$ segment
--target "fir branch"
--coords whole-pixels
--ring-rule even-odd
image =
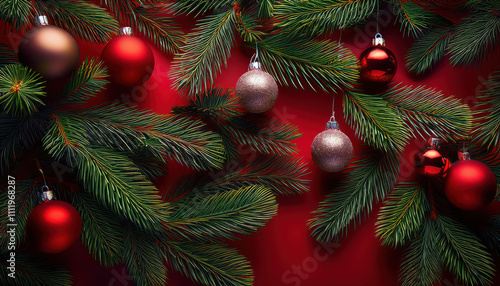
[[[86,104],[88,100],[96,96],[99,92],[103,90],[108,82],[106,79],[107,75],[107,69],[103,62],[93,58],[87,58],[72,76],[70,82],[65,87],[62,93],[63,96],[62,105],[73,103],[81,104]]]
[[[122,234],[122,226],[120,220],[117,215],[103,207],[99,202],[92,198],[85,192],[77,192],[73,198],[73,202],[82,219],[82,233],[81,238],[82,242],[88,249],[91,255],[103,266],[113,266],[121,261],[124,248],[124,244]]]
[[[236,235],[248,235],[265,226],[270,219],[277,214],[277,204],[276,199],[271,191],[262,186],[255,185],[206,196],[197,196],[191,197],[186,200],[179,200],[174,204],[175,210],[169,218],[169,222],[165,224],[169,234],[189,240],[195,239],[202,240],[237,239]]]
[[[38,107],[45,104],[44,103],[41,98],[45,96],[45,92],[43,90],[43,83],[42,78],[39,74],[27,67],[24,67],[20,64],[6,65],[0,69],[0,105],[4,113],[18,117],[31,115],[38,111]]]
[[[260,3],[259,7],[258,14],[259,19],[267,19],[272,18],[274,13],[276,2],[275,0],[261,0]]]
[[[250,263],[244,256],[238,253],[235,249],[229,248],[226,245],[218,243],[199,243],[193,242],[165,242],[163,254],[168,264],[181,273],[196,282],[206,285],[214,286],[237,285],[252,285],[254,280],[253,273]]]
[[[123,254],[123,259],[129,273],[136,285],[142,285],[161,286],[165,285],[167,278],[167,269],[163,262],[160,246],[156,243],[156,238],[147,233],[144,232],[129,225],[124,234],[125,250]]]
[[[33,22],[33,16],[35,13],[35,8],[32,1],[24,0],[12,0],[10,1],[0,1],[0,19],[4,19],[6,23],[8,23],[12,25],[13,30],[18,31],[23,27],[30,26]]]
[[[374,204],[384,199],[396,182],[399,172],[400,163],[398,155],[394,153],[384,153],[373,150],[368,153],[356,156],[356,160],[345,170],[348,176],[340,191],[329,194],[325,200],[321,202],[318,209],[313,212],[314,218],[308,222],[309,226],[312,230],[312,236],[318,241],[327,243],[333,239],[337,241],[341,238],[346,236],[348,232],[348,226],[361,221],[361,215],[367,216],[371,211]]]
[[[453,37],[453,27],[446,27],[444,28],[433,28],[426,34],[418,38],[409,50],[406,56],[406,66],[408,70],[414,72],[419,75],[424,73],[436,65],[444,57],[446,50],[451,38]]]
[[[426,31],[432,28],[437,26],[441,26],[449,22],[442,17],[429,11],[412,1],[407,1],[393,0],[389,1],[394,5],[395,13],[400,24],[400,29],[403,30],[405,35],[411,35],[415,38],[421,36]]]
[[[426,212],[428,208],[425,191],[421,181],[408,181],[406,182],[401,182],[397,184],[394,191],[390,194],[381,208],[379,213],[376,230],[376,235],[380,238],[382,245],[387,245],[396,247],[405,245],[409,241],[420,231],[424,223]],[[417,248],[429,242],[420,240],[415,246]],[[424,233],[424,237],[429,230],[425,229]]]
[[[36,0],[35,3],[37,11],[45,14],[53,21],[56,26],[62,27],[71,34],[75,35],[84,40],[95,43],[107,43],[118,30],[118,23],[105,9],[86,1],[76,0],[52,0],[50,1]]]
[[[388,105],[388,102],[376,95],[365,94],[359,91],[353,90],[344,90],[344,116],[347,123],[355,130],[357,135],[367,144],[374,148],[388,152],[395,151],[402,152],[410,137],[410,131],[404,124],[401,116],[396,109]]]
[[[2,44],[0,44],[0,68],[2,68],[7,65],[15,64],[17,63],[17,59],[18,57],[16,52],[12,50],[9,46]]]
[[[280,1],[276,8],[275,12],[279,27],[285,28],[286,32],[294,35],[311,36],[317,36],[328,32],[330,33],[336,29],[343,29],[352,27],[365,21],[373,12],[376,7],[378,1],[374,0],[313,0],[309,1],[289,0]]]
[[[24,253],[20,250],[16,250],[15,273],[15,279],[8,277],[8,271],[9,263],[6,261],[9,259],[8,254],[0,254],[0,284],[5,286],[34,285],[68,286],[72,285],[72,280],[69,271],[61,267],[56,266],[52,263],[47,263],[47,261],[41,261],[37,258]]]
[[[422,231],[413,242],[408,250],[403,262],[400,275],[400,281],[403,286],[431,286],[440,280],[442,272],[442,263],[440,259],[440,251],[437,238],[439,234],[435,221],[427,221],[424,225]]]
[[[334,91],[339,88],[351,87],[358,77],[358,72],[357,59],[351,51],[329,40],[302,39],[292,38],[288,34],[282,33],[276,33],[266,37],[263,41],[259,43],[260,48],[260,58],[264,67],[274,78],[280,85],[298,87],[304,89],[304,85],[307,85],[314,90],[318,88],[327,92]]]
[[[489,219],[486,226],[482,228],[481,227],[480,237],[482,240],[489,248],[494,250],[497,255],[500,255],[500,216],[496,215],[498,216],[490,217]]]
[[[480,66],[483,62],[487,60],[488,56],[498,49],[500,30],[500,16],[498,12],[500,7],[496,7],[496,11],[486,3],[464,19],[463,22],[456,27],[453,37],[449,44],[450,61],[454,66],[463,65],[468,67],[474,64]]]
[[[471,129],[472,123],[472,114],[470,109],[467,104],[462,104],[460,99],[451,96],[445,97],[440,91],[422,86],[414,87],[410,86],[402,87],[396,85],[383,94],[382,97],[401,114],[403,118],[415,132],[423,138],[432,137],[438,137],[455,141],[467,136]]]
[[[236,12],[237,26],[241,38],[246,42],[250,43],[254,43],[262,40],[262,37],[266,34],[261,31],[262,25],[258,22],[256,12],[252,10],[248,11],[245,10],[244,12],[238,11]],[[271,1],[275,0],[263,0],[261,5],[265,5],[264,2]]]
[[[230,51],[234,44],[235,40],[236,21],[234,9],[229,11],[214,15],[208,17],[199,21],[195,30],[191,33],[187,35],[187,44],[181,48],[184,52],[174,57],[172,76],[174,80],[174,86],[178,89],[185,92],[190,96],[209,89],[214,83],[216,76],[221,70],[221,65],[227,66],[227,59],[231,56]]]
[[[187,14],[196,13],[195,16],[199,16],[200,14],[204,14],[209,11],[212,10],[217,13],[221,10],[229,10],[233,4],[234,0],[209,1],[191,0],[179,0],[173,3],[172,7],[176,12],[178,14]]]
[[[486,252],[484,246],[477,237],[461,224],[447,217],[438,216],[437,223],[438,235],[437,240],[437,244],[440,248],[441,258],[448,269],[467,285],[490,285],[495,271],[493,267],[493,260],[490,254]]]
[[[171,17],[167,16],[170,11],[170,4],[161,3],[157,3],[152,6],[138,6],[135,10],[135,25],[139,31],[148,37],[156,46],[160,47],[163,52],[168,53],[176,53],[180,51],[180,47],[186,42],[182,31],[176,21]]]
[[[234,94],[234,90],[230,89],[223,89],[219,87],[216,87],[196,95],[188,99],[186,105],[175,107],[171,110],[175,114],[190,114],[205,118],[211,119],[218,122],[222,120],[228,120],[234,117],[243,116],[242,107],[237,97]]]
[[[493,154],[498,154],[500,150],[498,146],[500,142],[500,71],[495,71],[484,85],[487,89],[480,92],[479,96],[477,97],[478,101],[477,105],[478,109],[474,114],[474,124],[478,127],[475,132],[473,137],[478,144],[484,147],[489,151],[494,151]]]

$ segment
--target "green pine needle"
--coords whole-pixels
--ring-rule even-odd
[[[308,1],[292,0],[280,1],[276,8],[275,12],[278,23],[278,27],[284,28],[286,32],[295,35],[307,36],[307,37],[319,35],[339,29],[349,28],[363,22],[372,14],[376,7],[378,1],[374,0],[312,0]]]
[[[9,46],[2,44],[0,44],[0,68],[4,67],[6,65],[15,64],[17,61],[17,53],[10,48]]]
[[[263,186],[254,185],[247,187],[228,191],[206,196],[202,195],[197,195],[184,200],[179,200],[173,205],[176,209],[169,218],[169,222],[165,224],[169,235],[180,237],[186,240],[196,239],[203,240],[236,239],[236,235],[248,235],[265,226],[270,219],[277,214],[277,204],[276,199],[272,192]]]
[[[176,12],[178,14],[189,14],[196,13],[195,16],[199,16],[200,14],[204,14],[210,11],[214,11],[217,13],[223,10],[227,10],[232,9],[232,5],[236,2],[233,0],[206,1],[204,0],[179,0],[174,2],[172,7]]]
[[[263,0],[259,3],[260,5],[259,6],[258,15],[259,19],[267,19],[272,18],[274,13],[276,2],[275,0]]]
[[[342,186],[340,191],[329,194],[326,199],[322,202],[317,210],[312,213],[315,215],[308,223],[311,230],[312,228],[312,235],[317,241],[326,243],[332,240],[338,241],[341,238],[347,236],[349,226],[353,224],[354,226],[362,220],[362,216],[366,217],[371,211],[374,204],[384,199],[386,195],[390,192],[398,177],[400,165],[399,156],[395,153],[384,153],[373,150],[372,151],[356,156],[355,160],[345,171],[348,176]]]
[[[412,243],[407,252],[402,265],[400,276],[400,281],[403,286],[431,286],[440,280],[442,272],[442,263],[440,259],[440,250],[438,244],[438,239],[439,233],[435,221],[426,221],[421,232]]]
[[[485,247],[476,236],[469,231],[466,227],[450,218],[438,216],[437,223],[438,234],[437,237],[437,245],[439,246],[441,254],[441,259],[449,270],[454,273],[457,277],[467,285],[473,286],[476,285],[491,285],[495,270],[493,260],[490,254],[485,251]]]
[[[13,30],[18,31],[23,27],[29,26],[33,24],[33,16],[35,13],[35,8],[32,1],[26,0],[11,0],[9,1],[0,1],[0,19],[4,19],[6,23],[8,23],[12,25]]]
[[[230,52],[235,42],[236,18],[234,9],[229,11],[209,16],[199,21],[195,30],[191,33],[187,35],[187,44],[181,48],[183,52],[179,54],[174,58],[172,75],[175,88],[184,92],[188,95],[192,96],[210,88],[214,83],[217,73],[220,73],[222,64],[227,68],[227,59],[231,56]]]
[[[406,182],[401,182],[396,186],[394,191],[388,196],[380,210],[377,223],[376,234],[380,239],[382,245],[387,245],[395,247],[404,245],[414,237],[422,227],[424,223],[427,208],[428,208],[425,190],[420,181],[408,181]],[[422,244],[425,242],[421,241],[418,243]]]
[[[418,38],[420,36],[426,31],[436,26],[441,26],[444,24],[449,22],[442,17],[427,10],[416,3],[409,1],[405,1],[393,0],[389,2],[391,2],[396,9],[397,20],[398,20],[404,33],[408,35],[412,35],[414,38]]]
[[[478,97],[478,109],[474,115],[474,125],[478,127],[475,132],[473,137],[478,144],[484,147],[489,151],[493,151],[494,154],[498,154],[500,151],[497,146],[500,144],[500,71],[495,71],[484,85],[487,89],[482,91]]]
[[[29,68],[18,64],[14,64],[12,65],[7,65],[0,69],[0,105],[3,109],[2,112],[15,116],[28,116],[38,111],[39,106],[44,104],[41,98],[45,96],[45,92],[43,90],[43,83],[41,76]]]
[[[209,286],[220,286],[233,285],[248,286],[253,285],[254,280],[252,267],[249,261],[242,255],[238,253],[235,249],[229,248],[225,245],[220,243],[199,243],[193,241],[189,242],[165,242],[163,254],[168,264],[181,273],[196,282]]]

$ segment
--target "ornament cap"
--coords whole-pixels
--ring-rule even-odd
[[[385,40],[380,33],[378,33],[374,36],[376,37],[372,40],[372,45],[375,46],[385,46],[386,44],[385,45]]]
[[[462,150],[458,152],[458,157],[460,161],[462,161],[471,160],[471,156],[469,152],[464,150]]]
[[[339,127],[338,121],[337,123],[333,118],[333,116],[330,120],[330,121],[327,122],[325,130],[333,129],[337,129],[337,130],[341,129]]]
[[[49,25],[48,18],[46,15],[40,15],[36,17],[36,24],[40,26],[43,25]]]
[[[262,66],[260,62],[256,61],[252,62],[249,65],[249,70],[260,69],[262,68]]]
[[[44,185],[42,188],[42,193],[40,194],[40,198],[41,202],[46,202],[51,200],[54,199],[54,194],[52,190],[50,190],[48,186]]]
[[[427,142],[429,147],[434,148],[438,148],[440,147],[441,139],[437,138],[429,138]]]
[[[119,29],[119,35],[121,36],[126,35],[131,36],[129,35],[133,35],[132,28],[130,27],[123,27]]]

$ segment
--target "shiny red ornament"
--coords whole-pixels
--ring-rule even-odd
[[[421,174],[425,176],[431,177],[435,177],[444,175],[451,166],[451,162],[447,157],[443,155],[439,149],[439,139],[431,138],[429,141],[429,146],[416,153],[414,159],[414,164],[417,171]]]
[[[390,82],[395,75],[397,70],[397,61],[395,56],[390,50],[385,47],[385,41],[378,33],[373,42],[373,46],[367,49],[361,54],[359,59],[360,71],[360,80],[365,83],[374,84],[386,84]]]
[[[27,227],[27,234],[29,242],[34,248],[42,252],[49,253],[56,253],[61,252],[69,248],[80,237],[82,229],[82,222],[79,212],[70,204],[64,201],[51,200],[43,202],[33,209],[28,218]]]
[[[153,53],[149,45],[139,38],[131,35],[131,31],[130,28],[123,28],[119,31],[121,35],[115,38],[108,43],[102,52],[101,57],[108,69],[109,78],[112,83],[127,87],[131,87],[141,85],[148,80],[154,71],[155,61]]]
[[[448,200],[456,207],[463,210],[479,210],[485,207],[493,201],[497,192],[497,183],[495,175],[491,169],[486,165],[478,161],[472,160],[463,160],[454,164],[448,171],[445,183],[445,193]]]

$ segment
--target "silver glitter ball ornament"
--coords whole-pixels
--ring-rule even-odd
[[[353,157],[353,146],[349,138],[342,132],[338,128],[338,124],[335,122],[329,122],[326,130],[318,134],[314,139],[311,146],[311,151],[313,162],[322,170],[326,172],[339,172],[345,169],[345,168],[350,162]]]
[[[246,110],[251,113],[262,113],[267,111],[273,107],[277,99],[278,93],[278,85],[272,76],[268,73],[259,68],[254,68],[243,74],[237,81],[235,89],[235,93],[240,99],[240,101]]]

